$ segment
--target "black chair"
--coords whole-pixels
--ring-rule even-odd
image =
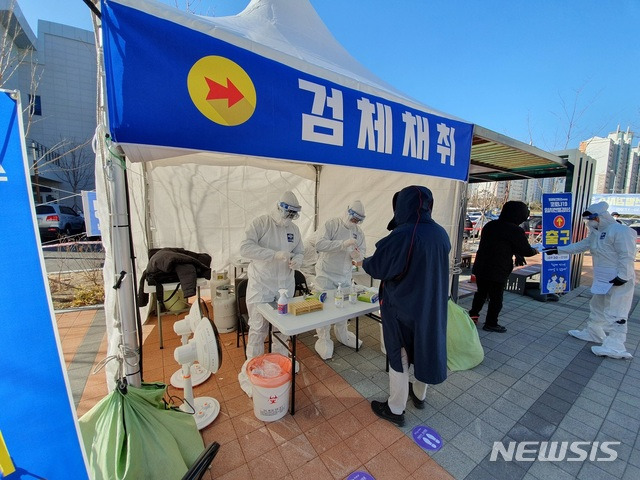
[[[202,452],[191,467],[182,478],[182,480],[201,480],[206,472],[210,467],[211,463],[219,450],[220,446],[217,442],[214,442]]]
[[[295,285],[294,296],[300,296],[311,293],[306,281],[306,279],[303,273],[297,270],[296,269],[294,273],[295,277]]]
[[[243,347],[245,352],[245,359],[246,357],[246,344],[245,333],[248,333],[248,323],[249,317],[246,302],[246,293],[248,281],[247,279],[242,279],[237,284],[235,288],[236,310],[238,322],[237,335],[237,343],[236,348],[240,347],[240,338],[242,338]]]

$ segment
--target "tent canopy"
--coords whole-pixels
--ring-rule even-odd
[[[419,104],[374,77],[341,47],[306,0],[253,0],[244,11],[233,17],[197,17],[149,0],[112,0],[103,2],[102,13],[110,132],[132,161],[189,156],[188,151],[203,151],[329,165],[343,165],[420,174],[466,181],[473,126]],[[161,152],[159,146],[178,150]]]
[[[475,124],[471,156],[471,163],[469,177],[469,183],[511,180],[565,176],[567,172],[567,161],[557,156],[479,126]]]

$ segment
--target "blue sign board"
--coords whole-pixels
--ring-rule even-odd
[[[609,205],[608,211],[611,213],[616,212],[622,215],[640,215],[640,194],[593,194],[591,203],[594,204],[605,200]]]
[[[542,225],[543,247],[548,248],[566,245],[571,242],[571,233],[572,225],[571,210],[572,200],[571,193],[558,193],[554,194],[542,194]],[[561,294],[571,290],[570,279],[570,255],[560,253],[555,255],[543,254],[541,274],[541,294]]]
[[[97,214],[97,202],[96,191],[82,191],[82,198],[85,223],[86,234],[88,237],[101,236],[99,221]]]
[[[109,123],[112,136],[116,142],[174,147],[291,160],[309,163],[344,165],[428,175],[466,181],[468,177],[473,125],[424,111],[315,76],[193,29],[114,2],[101,2]]]
[[[2,141],[0,149],[0,204],[4,207],[0,226],[0,250],[2,254],[2,274],[0,278],[0,304],[3,310],[0,325],[2,372],[0,383],[0,397],[6,401],[0,412],[0,476],[8,479],[45,478],[50,480],[61,479],[88,479],[75,410],[73,407],[50,298],[36,221],[30,177],[27,170],[26,153],[17,92],[0,91],[0,137]]]

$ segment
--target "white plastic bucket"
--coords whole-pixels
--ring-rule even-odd
[[[257,357],[248,362],[246,369],[249,380],[252,385],[252,395],[254,407],[254,414],[259,420],[266,421],[274,421],[283,417],[287,412],[289,408],[289,394],[291,386],[291,360],[283,355],[273,353],[269,353]],[[269,377],[265,376],[263,368],[267,364],[279,366],[279,374]]]

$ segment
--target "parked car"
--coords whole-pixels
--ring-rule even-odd
[[[465,218],[463,236],[463,238],[468,238],[472,235],[471,234],[473,228],[473,224],[468,214],[467,216],[466,214]]]
[[[83,216],[79,214],[69,207],[56,204],[36,205],[36,213],[41,239],[53,239],[78,233],[84,232],[85,224]]]
[[[542,230],[542,217],[538,215],[531,215],[528,220],[529,232],[527,232],[527,233],[535,235],[540,235]]]
[[[634,223],[628,226],[638,234],[636,241],[636,250],[639,251],[640,251],[640,223]]]

